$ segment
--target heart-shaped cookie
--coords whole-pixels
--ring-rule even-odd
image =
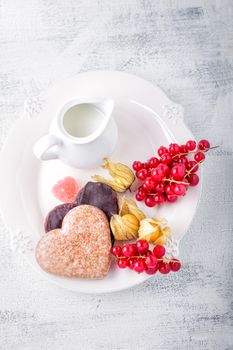
[[[53,230],[43,235],[37,245],[35,254],[37,262],[43,270],[50,273],[67,277],[86,278],[103,278],[108,272],[111,260],[110,251],[111,247],[110,230],[108,221],[106,216],[101,210],[96,207],[88,205],[81,205],[70,210],[63,220],[62,228]]]
[[[117,193],[109,186],[105,184],[98,182],[88,182],[79,192],[75,201],[78,205],[92,205],[97,207],[101,209],[105,213],[109,220],[109,222],[112,216],[113,215],[118,213],[118,206]]]

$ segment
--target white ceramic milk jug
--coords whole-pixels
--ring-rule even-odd
[[[114,100],[107,98],[90,98],[79,98],[66,103],[55,117],[52,122],[50,127],[49,134],[43,137],[37,141],[34,147],[34,153],[38,159],[44,160],[59,159],[70,166],[78,168],[93,168],[97,166],[102,162],[104,157],[111,155],[116,145],[118,136],[117,127],[115,121],[112,116],[112,112],[114,107]]]

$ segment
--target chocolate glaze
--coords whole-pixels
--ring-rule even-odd
[[[78,205],[75,203],[63,203],[65,204],[61,204],[55,207],[50,211],[45,219],[44,228],[46,233],[47,232],[48,232],[55,229],[61,228],[63,219],[68,212],[72,209]]]
[[[105,184],[98,182],[88,182],[81,190],[78,194],[76,198],[75,202],[79,205],[87,204],[95,206],[104,211],[109,221],[110,221],[112,215],[117,214],[118,212],[118,206],[117,195],[115,191],[109,186]]]

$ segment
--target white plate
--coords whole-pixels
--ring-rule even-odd
[[[0,157],[1,168],[0,177],[0,186],[1,210],[4,220],[12,235],[12,248],[23,254],[34,268],[49,280],[62,287],[75,291],[90,293],[101,293],[117,291],[136,285],[149,278],[146,274],[137,274],[129,270],[120,270],[112,267],[107,277],[101,280],[84,280],[63,278],[48,274],[41,270],[34,257],[34,248],[43,231],[43,221],[47,212],[58,203],[51,193],[52,186],[60,179],[68,175],[75,176],[82,185],[89,181],[92,174],[97,172],[102,173],[98,168],[91,171],[82,171],[70,168],[57,160],[45,162],[38,161],[34,156],[32,150],[34,144],[38,138],[47,133],[51,120],[58,110],[67,100],[86,95],[97,96],[108,96],[114,99],[116,104],[114,114],[119,130],[119,141],[112,159],[130,165],[135,160],[145,160],[154,155],[160,145],[167,145],[172,142],[182,143],[194,137],[183,122],[183,108],[169,100],[159,88],[140,78],[125,73],[109,71],[96,71],[79,74],[51,88],[39,96],[35,96],[26,102],[24,115],[17,122],[9,136]],[[168,248],[173,255],[178,255],[178,245],[180,240],[184,235],[194,215],[200,194],[201,185],[189,190],[186,196],[174,204],[167,204],[159,208],[148,209],[141,203],[141,208],[149,215],[166,217],[172,230],[172,237]]]

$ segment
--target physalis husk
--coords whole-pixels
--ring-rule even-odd
[[[109,180],[101,176],[97,175],[92,176],[93,180],[101,182],[106,184],[113,188],[115,191],[120,192],[124,192],[131,186],[135,179],[134,173],[133,172],[129,167],[124,164],[120,163],[116,163],[112,162],[109,158],[104,158],[105,162],[106,163],[102,165],[102,168],[107,170],[110,176],[112,176],[114,180]]]
[[[170,235],[170,227],[167,226],[167,220],[163,218],[147,218],[142,220],[141,220],[139,229],[138,234],[139,239],[143,239],[148,241],[149,243],[165,245],[167,239]]]
[[[145,218],[144,213],[139,209],[134,201],[125,197],[123,197],[119,213],[119,215],[113,215],[110,222],[111,229],[116,240],[127,240],[136,239],[138,236],[138,232],[141,220]]]

